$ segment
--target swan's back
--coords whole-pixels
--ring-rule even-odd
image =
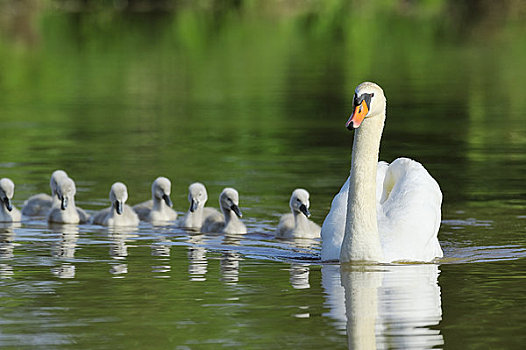
[[[406,260],[411,261],[430,261],[434,258],[443,256],[437,237],[441,219],[441,211],[442,195],[439,185],[421,164],[408,158],[398,158],[389,165],[383,183],[383,189],[378,208],[378,223],[380,238],[386,261]]]

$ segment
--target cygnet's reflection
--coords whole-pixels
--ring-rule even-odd
[[[156,257],[156,265],[152,265],[152,272],[161,274],[155,277],[169,277],[168,273],[169,273],[171,269],[170,262],[170,245],[171,241],[163,235],[159,235],[156,239],[151,246],[152,252],[152,256]]]
[[[52,268],[51,271],[54,275],[60,278],[74,278],[75,274],[76,268],[72,261],[74,257],[76,249],[79,231],[78,225],[68,224],[51,224],[50,227],[51,231],[60,235],[59,239],[52,249],[52,256],[62,261],[60,265]]]
[[[238,283],[239,279],[239,272],[240,262],[242,258],[240,254],[234,251],[224,251],[221,256],[220,263],[220,270],[222,275],[221,280],[227,284],[234,285]],[[225,246],[239,246],[244,235],[234,234],[225,234],[222,244]]]
[[[128,247],[125,241],[130,238],[135,237],[134,233],[138,230],[134,227],[116,227],[114,228],[109,228],[108,231],[111,242],[110,245],[110,256],[116,261],[111,263],[110,272],[115,278],[120,277],[124,277],[124,275],[128,273],[128,266],[126,262],[126,259],[128,255]]]
[[[189,265],[188,269],[190,281],[206,281],[207,265],[206,249],[201,245],[204,239],[204,235],[200,234],[198,235],[193,235],[189,236],[188,243],[190,243],[188,250]]]
[[[441,305],[440,288],[438,284],[439,267],[433,264],[405,264],[403,265],[347,265],[340,268],[336,265],[327,265],[322,267],[322,283],[328,297],[327,302],[331,309],[330,316],[339,321],[346,321],[349,349],[381,349],[385,348],[406,349],[430,349],[444,344],[443,338],[439,331],[431,328],[440,323],[442,314]],[[338,273],[341,279],[341,286],[337,285]]]
[[[291,263],[290,270],[290,283],[294,289],[306,289],[310,288],[309,278],[310,270],[310,265],[303,263]]]
[[[1,223],[0,226],[0,278],[9,278],[13,276],[14,272],[12,267],[11,262],[14,256],[14,250],[15,246],[14,241],[14,232],[12,223]]]

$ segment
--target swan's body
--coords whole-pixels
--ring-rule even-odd
[[[46,216],[49,212],[53,206],[57,206],[60,205],[60,201],[57,195],[57,189],[60,182],[64,179],[69,177],[66,172],[62,170],[55,170],[52,174],[50,180],[51,196],[47,194],[43,193],[37,194],[30,197],[24,202],[22,209],[22,214],[26,216]]]
[[[152,199],[133,206],[133,209],[137,214],[141,220],[153,223],[164,223],[176,220],[177,216],[177,212],[172,209],[172,202],[170,198],[171,188],[171,181],[165,177],[158,177],[152,184]]]
[[[12,205],[12,197],[13,199],[15,185],[14,185],[13,181],[7,178],[2,178],[0,181],[0,222],[17,222],[21,221],[21,214],[19,210]]]
[[[111,206],[98,212],[99,213],[94,214],[92,221],[95,224],[106,226],[137,226],[139,223],[139,218],[133,209],[125,203],[128,197],[127,188],[122,182],[117,182],[112,185],[110,192],[110,200],[112,204]]]
[[[190,184],[188,198],[190,203],[190,207],[188,211],[182,219],[179,224],[180,227],[196,230],[200,230],[207,217],[213,215],[221,215],[216,209],[207,207],[205,205],[208,199],[206,187],[201,183],[198,182]]]
[[[295,189],[292,194],[289,203],[292,213],[283,214],[277,228],[276,238],[316,238],[320,237],[320,226],[307,218],[310,216],[309,207],[310,207],[309,194],[305,189]]]
[[[60,204],[52,207],[47,216],[48,222],[56,223],[71,224],[86,223],[89,219],[89,215],[83,210],[75,206],[75,199],[76,189],[75,182],[70,178],[68,177],[63,179],[58,183],[56,192],[60,202]]]
[[[355,110],[347,125],[356,128],[354,139],[350,177],[334,200],[322,228],[322,260],[359,261],[392,262],[397,261],[431,261],[443,255],[437,236],[440,225],[442,193],[438,184],[420,163],[406,158],[398,158],[389,165],[383,162],[378,163],[380,141],[385,119],[385,99],[382,89],[374,83],[363,83],[357,87],[354,104]]]
[[[225,233],[234,233],[243,234],[247,232],[246,226],[240,219],[242,216],[239,206],[239,196],[237,191],[232,188],[225,188],[220,195],[219,201],[222,214],[218,212],[207,217],[204,222],[201,230],[202,232]]]

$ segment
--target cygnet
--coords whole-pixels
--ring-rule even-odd
[[[13,181],[8,178],[2,178],[0,181],[0,222],[16,222],[21,221],[21,214],[19,210],[12,205],[12,197],[13,199],[15,185],[14,185]]]
[[[295,189],[292,194],[289,203],[292,213],[284,214],[281,218],[277,230],[276,237],[281,238],[316,238],[320,237],[321,227],[312,221],[308,219],[310,217],[309,206],[310,208],[309,193],[304,189]]]
[[[67,173],[62,170],[55,170],[52,174],[50,180],[51,196],[47,194],[43,193],[37,194],[30,197],[24,202],[22,209],[22,214],[26,216],[46,216],[54,205],[60,205],[60,201],[57,195],[57,191],[58,185],[62,180],[68,177]]]
[[[190,207],[187,213],[180,221],[179,226],[184,228],[196,230],[200,230],[207,217],[211,215],[220,215],[220,213],[214,208],[205,207],[208,197],[206,187],[202,183],[196,182],[190,185],[188,189],[188,199],[190,203]]]
[[[239,194],[234,188],[225,188],[219,196],[219,202],[222,213],[217,213],[214,215],[208,216],[205,220],[202,227],[202,232],[225,233],[243,234],[247,232],[246,225],[240,220],[242,214],[239,208]]]
[[[125,203],[128,198],[127,188],[126,185],[121,182],[117,182],[112,185],[109,196],[112,205],[108,208],[104,209],[93,215],[92,223],[107,226],[137,226],[139,223],[139,218],[133,209]]]
[[[173,204],[170,198],[171,188],[171,183],[169,179],[165,177],[157,177],[152,184],[151,190],[152,192],[152,199],[133,206],[133,210],[138,214],[140,220],[147,221],[153,223],[162,223],[176,220],[177,216],[177,212],[172,209]]]
[[[75,199],[76,189],[75,182],[70,178],[68,177],[62,180],[57,185],[57,195],[60,201],[60,205],[55,204],[47,215],[48,222],[56,223],[73,224],[84,223],[88,221],[89,215],[83,210],[75,206]]]

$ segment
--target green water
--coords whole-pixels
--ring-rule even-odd
[[[32,194],[49,191],[49,176],[54,169],[65,169],[77,183],[77,204],[91,212],[107,206],[109,188],[115,180],[127,183],[131,205],[149,198],[151,181],[161,175],[171,178],[174,207],[181,215],[188,209],[187,186],[196,180],[207,184],[211,206],[217,206],[217,197],[224,186],[236,187],[249,233],[243,237],[191,234],[175,227],[153,227],[144,223],[137,230],[113,232],[97,226],[50,227],[42,220],[34,219],[0,229],[0,346],[5,348],[94,349],[148,348],[163,349],[277,349],[414,348],[476,349],[487,348],[522,348],[526,342],[526,183],[526,24],[521,8],[466,7],[443,1],[426,1],[419,5],[394,1],[361,4],[341,1],[290,3],[249,1],[229,4],[204,0],[199,6],[181,5],[155,11],[126,11],[107,6],[82,9],[67,1],[8,1],[0,4],[0,177],[10,177],[16,184],[14,203],[19,207]],[[321,225],[334,195],[348,176],[352,135],[345,128],[355,85],[365,80],[377,81],[384,89],[389,102],[380,158],[390,161],[401,155],[420,160],[439,183],[444,195],[442,227],[439,236],[446,258],[438,265],[347,267],[319,263],[320,242],[279,242],[272,237],[280,214],[287,212],[289,195],[296,186],[310,190],[312,219]]]

